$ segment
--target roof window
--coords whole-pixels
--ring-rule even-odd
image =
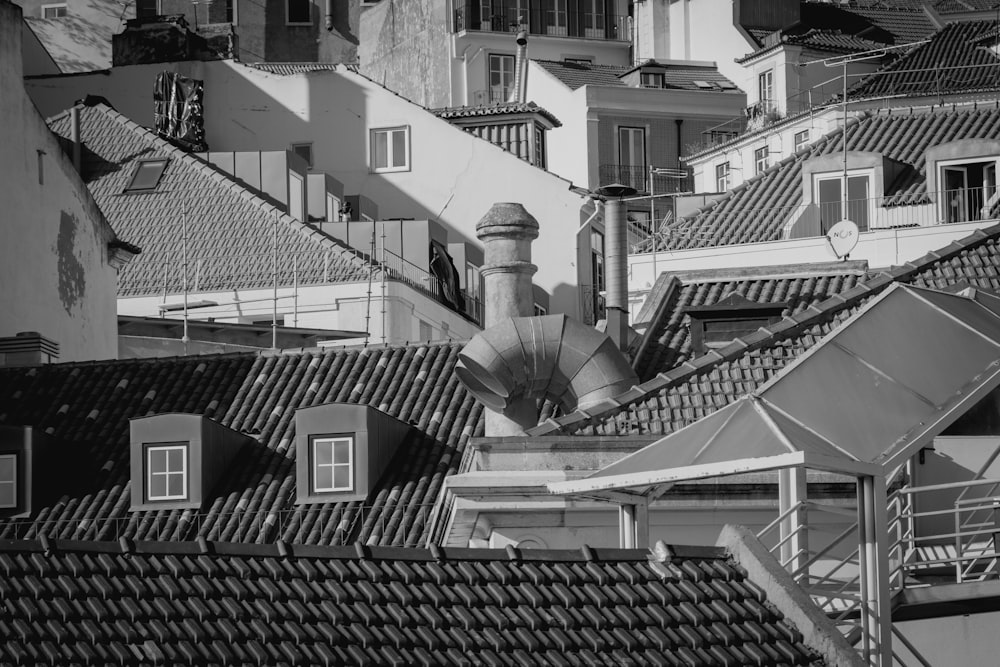
[[[749,300],[741,295],[734,293],[711,305],[688,307],[685,312],[690,316],[690,333],[694,354],[704,354],[713,349],[724,347],[759,330],[779,321],[787,304],[783,302],[769,303],[761,303]]]
[[[296,452],[297,504],[365,500],[374,489],[411,429],[408,425],[368,405],[331,403],[298,409],[295,414]]]
[[[155,190],[159,183],[169,160],[165,158],[155,158],[157,159],[139,160],[133,173],[132,179],[129,184],[125,189],[126,192],[146,192]]]
[[[50,465],[47,470],[42,464],[43,458],[52,446],[51,441],[46,435],[29,426],[0,426],[0,516],[6,518],[27,516],[42,505],[54,489],[63,494],[69,481],[62,478],[65,470],[79,469],[84,463],[73,460],[72,454],[61,454],[58,458],[60,466]]]
[[[130,436],[131,510],[198,509],[221,480],[242,448],[254,441],[249,437],[219,424],[201,415],[169,413],[130,420]]]
[[[17,454],[0,454],[0,509],[9,509],[17,507],[17,495],[18,490],[17,485]]]

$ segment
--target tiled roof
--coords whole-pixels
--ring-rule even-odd
[[[498,116],[508,114],[538,113],[544,117],[556,127],[560,127],[561,123],[558,119],[545,109],[532,102],[523,103],[519,102],[508,102],[498,104],[452,107],[429,110],[435,115],[441,118],[446,119],[492,116]]]
[[[206,543],[185,545],[105,542],[67,543],[50,540],[0,543],[0,587],[5,605],[0,616],[0,661],[10,664],[404,665],[656,665],[682,667],[717,665],[826,665],[803,641],[803,634],[773,606],[766,593],[718,548],[671,547],[668,558],[658,559],[645,550],[517,551],[454,549],[429,551],[392,548],[327,548]]]
[[[104,104],[80,108],[84,180],[102,211],[119,234],[144,250],[119,273],[119,296],[130,296],[183,291],[182,240],[186,223],[189,289],[200,291],[271,286],[275,223],[277,219],[279,284],[292,285],[296,270],[298,284],[308,284],[367,280],[370,263],[342,243],[291,217],[260,194],[198,158],[174,147]],[[166,158],[170,160],[155,191],[125,194],[139,159]],[[67,111],[49,120],[52,130],[67,140],[70,134],[70,117]]]
[[[620,77],[638,68],[561,61],[532,60],[571,89],[575,90],[585,85],[614,86],[627,86]],[[668,88],[698,91],[706,91],[704,87],[697,85],[694,81],[702,81],[716,85],[711,89],[736,89],[735,85],[727,79],[715,67],[697,64],[690,64],[674,62],[659,62],[651,60],[638,66],[658,66],[664,75],[664,86]]]
[[[731,295],[739,295],[753,302],[784,304],[783,316],[795,315],[852,287],[865,277],[865,271],[856,269],[852,262],[844,268],[829,267],[819,270],[804,268],[799,272],[793,267],[786,271],[778,267],[768,276],[724,276],[717,279],[691,279],[668,273],[661,274],[642,308],[652,319],[639,355],[633,364],[643,381],[649,380],[659,373],[668,371],[690,359],[693,353],[688,316],[685,311],[689,308],[716,304]],[[641,312],[637,320],[641,321],[645,318]]]
[[[928,43],[917,46],[881,70],[866,78],[847,92],[850,99],[890,96],[933,96],[997,90],[1000,86],[1000,58],[977,42],[997,27],[994,21],[975,21],[951,23],[932,36]]]
[[[529,432],[533,435],[542,435],[561,430],[581,434],[612,434],[667,433],[690,424],[754,390],[847,319],[872,296],[896,281],[939,289],[965,285],[1000,292],[1000,228],[999,224],[970,235],[918,260],[858,282],[844,291],[785,318],[780,322],[703,356],[687,360],[606,403],[549,420]]]
[[[533,62],[539,65],[572,90],[575,90],[585,85],[616,86],[625,86],[618,76],[631,69],[623,66],[615,66],[562,61],[540,60],[532,59]]]
[[[786,45],[800,46],[815,50],[826,51],[837,53],[856,53],[880,48],[885,46],[885,42],[871,40],[861,36],[838,30],[822,29],[809,29],[802,33],[788,34],[781,34],[779,39],[770,38],[766,40],[764,47],[737,60],[742,63]]]
[[[462,345],[445,344],[275,355],[245,354],[98,362],[0,370],[0,425],[32,425],[82,454],[93,466],[70,487],[55,489],[54,499],[25,520],[0,522],[0,538],[34,536],[40,527],[53,537],[112,540],[123,534],[140,539],[216,539],[253,542],[291,541],[312,544],[338,544],[355,541],[391,545],[420,545],[429,513],[445,476],[456,470],[469,437],[482,434],[481,408],[452,372]],[[172,412],[199,413],[257,439],[262,444],[240,458],[196,515],[190,511],[130,512],[129,459],[129,418]],[[415,427],[366,501],[295,505],[294,409],[329,402],[368,404]]]
[[[909,9],[902,7],[881,7],[876,4],[868,7],[863,6],[851,7],[850,11],[865,18],[874,24],[892,34],[895,38],[895,44],[903,44],[919,41],[928,37],[936,31],[936,27],[925,12],[920,8]]]
[[[347,69],[347,66],[330,63],[319,63],[306,62],[302,63],[245,63],[244,66],[254,69],[283,76],[318,71],[336,71],[339,69]]]
[[[671,233],[658,247],[672,250],[780,240],[789,217],[802,202],[801,165],[810,158],[842,151],[842,131],[837,130],[816,141],[807,148],[778,162],[691,215],[680,219],[672,225]],[[967,106],[956,109],[940,107],[918,110],[885,110],[869,114],[849,123],[847,142],[849,150],[879,153],[906,166],[894,182],[887,185],[886,204],[924,203],[926,194],[923,152],[935,145],[966,138],[994,138],[1000,135],[1000,109]]]

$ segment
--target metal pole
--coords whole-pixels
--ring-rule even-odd
[[[848,219],[848,172],[847,123],[848,119],[847,112],[847,85],[848,75],[847,66],[848,62],[845,58],[843,65],[843,81],[842,104],[843,126],[843,172],[842,195],[842,204],[841,219]]]
[[[186,203],[182,210],[182,259],[183,273],[182,277],[183,289],[183,329],[182,340],[185,356],[189,351],[188,318],[188,269],[187,246],[187,221],[188,211]]]
[[[277,349],[277,312],[278,290],[278,214],[274,216],[273,233],[273,241],[272,274],[273,289],[272,308],[272,349]]]
[[[386,325],[386,310],[387,288],[386,278],[384,269],[381,275],[381,318],[382,340],[383,345],[387,344]],[[384,267],[385,264],[386,249],[385,234],[385,226],[384,221],[379,223],[381,227],[381,262]],[[402,224],[402,219],[399,223]]]
[[[619,505],[620,548],[631,549],[635,548],[636,527],[635,520],[635,505],[627,504]]]
[[[293,255],[293,326],[298,326],[298,287],[297,264],[297,255]]]
[[[651,214],[650,218],[651,224],[651,230],[650,228],[652,247],[653,279],[652,284],[655,284],[658,277],[657,272],[657,262],[656,258],[657,246],[657,233],[659,227],[655,212],[655,206],[656,198],[654,188],[653,167],[650,165],[650,196]]]

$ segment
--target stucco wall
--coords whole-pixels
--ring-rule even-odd
[[[285,150],[293,142],[312,141],[315,167],[343,183],[345,194],[362,194],[378,203],[380,218],[436,219],[449,228],[449,242],[464,240],[477,244],[474,226],[496,201],[519,201],[540,221],[540,235],[532,247],[538,270],[533,281],[552,295],[551,312],[578,315],[576,248],[584,198],[568,190],[571,183],[534,167],[490,143],[466,133],[360,75],[344,71],[277,76],[228,61],[177,63],[169,66],[183,75],[205,80],[206,139],[212,150]],[[118,111],[147,127],[152,124],[152,82],[165,65],[118,67],[111,74],[29,80],[30,93],[45,114],[55,113],[87,93],[105,95]],[[369,169],[370,129],[408,125],[412,158],[410,171],[374,174]]]
[[[116,273],[107,263],[107,244],[114,236],[76,172],[31,102],[21,83],[21,9],[0,0],[0,107],[0,144],[3,148],[0,184],[0,225],[3,231],[0,253],[0,336],[11,336],[21,331],[36,331],[60,344],[60,361],[113,358],[117,355]]]

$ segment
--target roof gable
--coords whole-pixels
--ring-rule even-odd
[[[278,284],[291,284],[296,277],[300,284],[365,280],[370,270],[369,262],[360,254],[305,223],[292,218],[260,194],[198,158],[174,147],[104,104],[80,107],[84,180],[103,212],[118,233],[145,250],[119,274],[119,296],[130,296],[181,291],[184,279],[181,255],[185,234],[188,264],[197,268],[198,280],[191,278],[192,289],[200,291],[272,286],[272,258],[276,233],[279,255],[286,260],[279,263]],[[170,160],[156,189],[145,193],[125,194],[139,161],[154,158]],[[68,111],[49,120],[51,130],[66,140],[70,134],[70,116]]]

